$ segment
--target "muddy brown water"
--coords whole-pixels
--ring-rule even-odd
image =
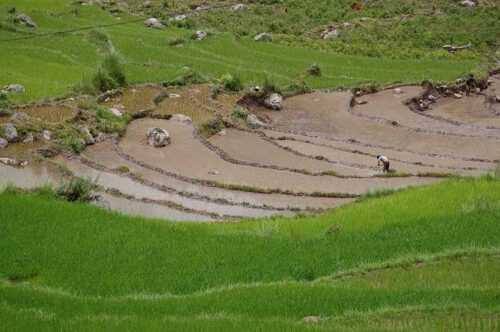
[[[277,190],[311,194],[316,193],[359,195],[371,190],[376,190],[386,188],[400,188],[415,185],[433,183],[434,179],[412,178],[392,178],[346,179],[329,176],[325,177],[312,176],[283,171],[259,168],[234,164],[224,161],[215,153],[211,151],[193,136],[193,130],[192,126],[173,121],[146,119],[141,119],[130,124],[126,134],[120,142],[120,147],[124,153],[153,166],[200,181],[207,180],[227,185],[256,187],[267,190]],[[149,128],[158,126],[165,129],[173,136],[171,145],[158,149],[147,145],[145,134]]]
[[[127,177],[94,169],[80,162],[76,159],[59,158],[58,161],[66,166],[77,176],[93,179],[98,184],[108,189],[113,189],[117,190],[123,194],[132,196],[138,199],[145,199],[171,202],[192,210],[213,213],[222,216],[245,217],[249,218],[264,217],[280,214],[286,214],[286,212],[260,209],[253,209],[241,206],[224,205],[192,198],[185,197],[177,194],[159,190],[133,180]]]
[[[302,95],[290,98],[285,101],[286,110],[279,112],[265,112],[273,121],[272,125],[283,130],[294,130],[300,132],[306,132],[326,137],[348,140],[353,139],[364,144],[374,144],[389,148],[421,154],[434,154],[442,156],[454,156],[464,159],[499,160],[500,153],[497,140],[487,140],[480,137],[460,137],[420,132],[402,127],[391,126],[355,116],[348,111],[352,93],[348,92],[325,93],[319,92],[306,95]]]
[[[352,114],[360,116],[377,121],[389,126],[398,125],[420,131],[458,136],[473,136],[488,140],[488,137],[497,138],[497,143],[500,138],[500,130],[489,129],[484,126],[474,126],[482,117],[492,119],[492,113],[486,110],[485,97],[483,96],[473,95],[459,100],[451,98],[445,98],[436,105],[431,105],[431,110],[422,112],[412,112],[404,103],[405,100],[418,96],[423,92],[422,88],[414,86],[400,87],[401,93],[397,93],[393,90],[385,90],[378,93],[364,96],[358,99],[367,102],[367,104],[357,105],[352,108]],[[453,114],[462,114],[465,118],[468,114],[468,120],[463,120],[461,125],[426,116],[428,114],[438,114],[442,112],[450,112]],[[496,120],[500,122],[500,116]],[[448,118],[452,119],[454,117],[450,116]]]
[[[348,176],[370,176],[374,174],[372,170],[346,166],[339,164],[333,164],[328,162],[305,157],[291,153],[265,140],[261,137],[254,133],[231,129],[226,129],[224,135],[214,135],[210,140],[210,142],[221,149],[231,157],[237,160],[264,165],[291,169],[304,170],[313,173],[329,172],[332,171],[339,175]],[[332,156],[337,160],[338,156]],[[311,155],[316,157],[316,154]]]
[[[140,166],[122,158],[116,153],[111,142],[107,141],[88,148],[83,155],[88,158],[97,162],[105,166],[109,169],[114,169],[125,166],[134,174],[147,181],[161,186],[165,186],[190,195],[195,194],[207,197],[214,201],[227,201],[233,204],[244,206],[250,204],[257,207],[261,207],[268,206],[274,209],[321,209],[332,208],[353,201],[349,199],[325,198],[291,196],[276,194],[266,194],[238,191],[234,191],[218,188],[205,186],[177,179]]]

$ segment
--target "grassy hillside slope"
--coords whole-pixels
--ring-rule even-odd
[[[226,73],[238,74],[246,84],[261,83],[267,76],[280,85],[288,85],[304,79],[310,86],[315,88],[349,86],[372,83],[385,84],[393,82],[419,82],[425,79],[452,80],[476,68],[479,62],[477,58],[456,59],[452,58],[405,59],[373,58],[318,51],[303,47],[308,45],[290,46],[279,43],[256,43],[249,37],[240,37],[228,32],[216,33],[204,41],[199,42],[189,39],[193,32],[190,28],[170,26],[165,30],[146,29],[143,25],[144,17],[132,16],[123,13],[119,16],[114,16],[96,6],[78,6],[62,0],[22,1],[3,1],[0,5],[0,86],[16,83],[25,84],[27,93],[13,96],[13,100],[25,102],[43,98],[69,94],[80,81],[93,75],[104,57],[111,52],[117,52],[124,63],[127,76],[131,83],[168,81],[176,77],[188,66],[209,79],[217,78]],[[31,29],[12,22],[17,13],[27,13],[38,25],[38,29]],[[319,77],[306,76],[306,71],[314,62],[320,65],[323,75]]]
[[[391,196],[368,199],[316,217],[280,218],[231,224],[177,224],[126,217],[85,205],[68,204],[48,197],[7,192],[0,195],[0,261],[1,293],[0,316],[12,330],[24,330],[36,323],[41,329],[102,330],[120,329],[173,330],[350,330],[405,330],[414,327],[426,332],[440,326],[448,330],[486,330],[499,324],[500,260],[500,182],[492,178],[450,180],[431,187],[411,189]],[[311,315],[321,317],[319,323],[304,323],[303,318]]]

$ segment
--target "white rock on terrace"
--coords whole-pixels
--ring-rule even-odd
[[[20,13],[22,14],[18,14],[15,18],[15,22],[22,24],[30,28],[37,28],[37,24],[34,22],[30,16]]]
[[[192,123],[192,119],[190,117],[183,114],[173,114],[171,118],[171,120],[172,120],[185,123]]]
[[[165,147],[171,143],[170,135],[166,130],[159,128],[150,128],[147,133],[148,143],[150,145],[157,148],[161,147]]]
[[[11,123],[7,123],[2,126],[3,138],[7,140],[10,143],[15,142],[18,138],[18,133],[16,127]]]
[[[154,18],[148,18],[144,23],[145,26],[151,28],[158,29],[162,29],[165,27],[158,19]]]
[[[198,30],[200,31],[196,31],[194,37],[195,35],[195,39],[199,41],[206,39],[208,37],[208,33],[204,31]]]
[[[238,3],[240,4],[236,4],[231,7],[231,10],[234,12],[241,11],[247,9],[247,6],[244,4]]]
[[[255,114],[249,114],[247,117],[246,121],[248,126],[253,129],[257,129],[262,127],[266,125],[261,121],[258,118]]]
[[[110,108],[109,110],[114,116],[118,117],[122,117],[123,115],[122,111],[120,109],[113,107],[114,108]]]
[[[254,40],[260,42],[271,42],[272,40],[273,39],[271,34],[269,33],[264,32],[259,34],[254,37]]]
[[[3,91],[7,93],[23,93],[25,92],[25,88],[23,85],[19,84],[11,84],[5,87],[4,87]]]
[[[465,1],[461,1],[460,4],[465,7],[472,8],[476,7],[477,5],[478,4],[474,1],[470,0],[463,0]]]
[[[272,93],[271,95],[266,98],[264,102],[265,106],[271,109],[276,110],[281,110],[282,108],[283,98],[280,94],[276,93]]]
[[[43,130],[41,135],[42,139],[47,140],[45,141],[50,141],[52,137],[52,132],[48,130]]]
[[[0,138],[0,149],[4,149],[4,148],[8,147],[8,141],[3,138]]]

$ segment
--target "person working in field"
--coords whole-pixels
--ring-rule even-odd
[[[386,173],[390,171],[390,162],[388,158],[386,156],[382,155],[378,155],[377,157],[378,163],[378,167],[383,166],[383,172]]]

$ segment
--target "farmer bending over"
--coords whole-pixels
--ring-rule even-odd
[[[378,163],[379,168],[382,164],[383,166],[383,171],[384,173],[389,172],[390,168],[390,164],[389,160],[386,156],[382,155],[378,155],[377,157]]]

